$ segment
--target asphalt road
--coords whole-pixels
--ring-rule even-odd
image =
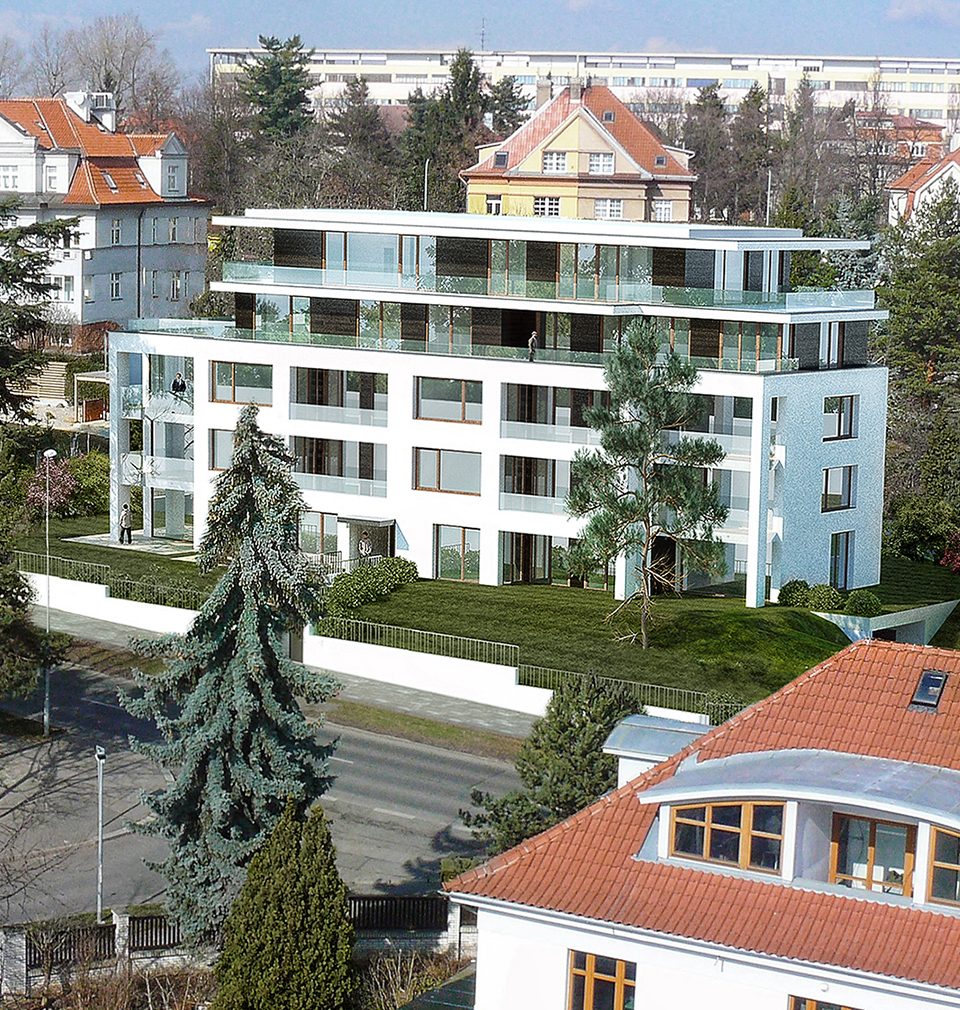
[[[117,704],[117,682],[97,674],[74,670],[57,673],[53,689],[53,725],[60,730],[51,743],[40,744],[0,736],[0,830],[7,829],[2,858],[28,886],[0,908],[1,921],[16,921],[94,909],[96,872],[97,777],[94,748],[98,743],[108,751],[105,778],[104,906],[115,907],[154,900],[162,894],[163,879],[143,863],[163,856],[165,845],[131,830],[130,825],[147,817],[139,793],[163,787],[163,777],[154,766],[128,749],[127,735],[145,728]],[[469,834],[459,823],[458,810],[468,805],[473,787],[500,793],[516,785],[515,773],[509,764],[332,725],[321,730],[323,738],[341,737],[330,769],[337,779],[323,800],[337,848],[340,872],[350,889],[360,893],[418,892],[435,887],[440,860],[446,854],[476,851]],[[19,706],[24,714],[38,711],[37,698]]]

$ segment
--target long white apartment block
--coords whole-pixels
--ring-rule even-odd
[[[795,230],[475,215],[339,210],[248,210],[244,215],[214,219],[223,228],[260,229],[273,256],[266,262],[227,262],[215,289],[235,293],[235,320],[143,320],[111,339],[112,511],[142,492],[146,535],[200,540],[216,472],[229,462],[232,430],[244,403],[260,403],[261,424],[288,444],[309,511],[303,519],[305,549],[355,559],[364,547],[413,559],[424,577],[581,585],[568,571],[566,551],[582,527],[564,512],[572,459],[578,448],[598,444],[583,410],[605,394],[603,362],[632,320],[646,317],[659,327],[664,352],[672,349],[698,365],[697,411],[687,428],[717,438],[727,456],[705,479],[716,482],[730,515],[722,529],[728,579],[745,574],[747,604],[758,607],[792,577],[849,588],[877,583],[879,573],[887,372],[867,362],[869,324],[883,317],[871,291],[787,291],[790,257],[796,251],[861,247],[846,240],[808,239]],[[619,596],[631,589],[634,565],[621,557],[586,580],[588,586],[614,585]],[[665,542],[653,546],[672,560],[679,588],[707,581]],[[535,329],[539,344],[531,362],[527,341]],[[178,371],[186,389],[174,389]]]
[[[824,106],[841,106],[852,100],[872,108],[875,93],[881,94],[889,112],[933,121],[956,130],[960,121],[960,54],[952,58],[927,57],[574,51],[495,51],[474,52],[474,61],[492,83],[513,75],[533,103],[538,82],[548,78],[560,88],[579,78],[610,87],[621,101],[645,106],[675,103],[679,112],[705,84],[717,84],[728,105],[733,109],[755,83],[769,93],[773,107],[781,106],[804,77],[810,81]],[[318,105],[335,99],[351,77],[363,76],[367,81],[373,101],[384,104],[404,104],[417,87],[428,93],[446,84],[455,49],[355,50],[316,48],[311,54],[309,68],[315,87],[311,94]],[[237,74],[262,51],[255,47],[208,49],[211,77]]]

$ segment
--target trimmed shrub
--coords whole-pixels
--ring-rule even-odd
[[[879,615],[882,611],[882,603],[875,593],[865,589],[858,589],[851,592],[846,601],[844,612],[850,615],[866,617],[873,617]]]
[[[794,579],[786,582],[780,589],[778,600],[778,605],[786,607],[807,607],[810,593],[810,585],[803,579]]]
[[[383,575],[385,581],[393,591],[401,585],[414,582],[419,578],[418,570],[415,562],[406,558],[396,557],[388,557],[381,560],[376,567]]]
[[[327,617],[348,617],[364,605],[389,595],[403,584],[415,581],[419,577],[415,563],[403,558],[392,557],[383,559],[376,564],[362,564],[349,573],[338,574],[325,594]]]
[[[825,584],[810,587],[807,605],[812,611],[829,612],[842,612],[844,608],[844,600],[842,594],[832,586]]]

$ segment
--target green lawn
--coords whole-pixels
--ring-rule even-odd
[[[116,549],[72,542],[66,538],[105,532],[109,529],[108,516],[61,519],[52,518],[50,524],[50,543],[51,555],[82,561],[109,565],[114,572],[136,580],[145,579],[173,583],[207,591],[215,584],[216,577],[199,573],[194,563],[142,552]],[[20,550],[43,554],[45,550],[44,524],[41,520],[16,539],[14,546]]]

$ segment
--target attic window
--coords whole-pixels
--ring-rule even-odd
[[[135,175],[136,180],[141,188],[145,189],[147,185],[146,181],[144,177],[140,172],[136,172]]]
[[[667,160],[666,156],[661,155],[657,155],[655,158],[655,167],[665,167],[667,164]]]
[[[494,156],[494,167],[499,168],[506,168],[508,163],[508,151],[497,151]]]
[[[103,178],[109,189],[113,192],[117,192],[118,190],[117,184],[112,176],[109,172],[102,172]]]
[[[921,674],[917,687],[911,700],[912,704],[935,710],[938,707],[947,678],[947,673],[931,669],[926,669]]]
[[[612,110],[605,110],[602,114],[602,122],[615,122],[615,112]]]

